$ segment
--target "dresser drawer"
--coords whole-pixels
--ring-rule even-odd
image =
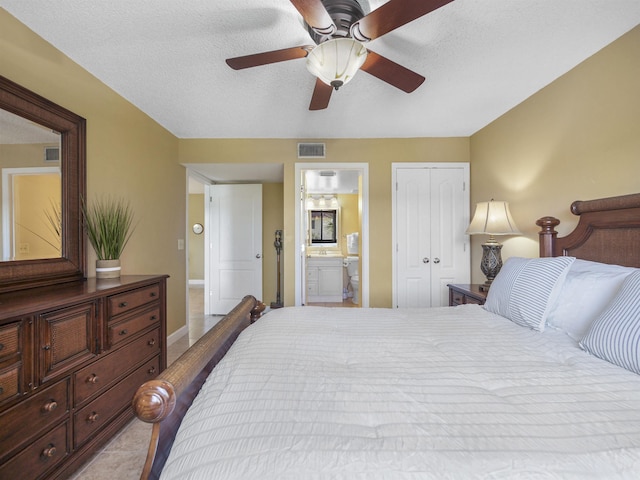
[[[21,393],[22,365],[20,362],[9,367],[0,370],[0,403],[1,403]]]
[[[468,304],[472,304],[483,305],[484,303],[484,301],[470,296],[465,296],[465,303]]]
[[[109,297],[108,304],[108,313],[109,319],[116,316],[127,312],[141,306],[157,300],[160,298],[160,284],[157,284],[142,288],[125,293]]]
[[[20,346],[20,340],[21,322],[18,322],[0,327],[0,362],[1,362],[19,353],[21,349]]]
[[[75,392],[74,397],[76,406],[107,388],[133,367],[153,355],[157,355],[160,351],[160,330],[156,329],[148,333],[75,373],[75,380],[74,384]]]
[[[142,312],[134,316],[129,317],[121,321],[113,323],[109,323],[108,330],[109,345],[114,346],[130,338],[136,334],[150,327],[159,325],[160,317],[160,307],[155,308]]]
[[[63,460],[70,454],[69,425],[67,421],[39,438],[13,458],[0,466],[0,478],[5,479],[35,479],[54,467]]]
[[[461,305],[465,303],[465,295],[461,293],[456,291],[452,291],[451,294],[451,302],[450,302],[452,306],[459,305]]]
[[[160,361],[159,357],[154,357],[106,392],[83,408],[77,411],[74,416],[74,445],[76,449],[89,439],[115,416],[126,408],[131,408],[131,401],[138,387],[143,383],[156,377],[159,372]]]
[[[69,379],[68,378],[34,395],[3,413],[0,417],[1,428],[0,429],[0,456],[18,447],[30,438],[57,422],[61,421],[70,409],[69,398]]]
[[[307,281],[317,282],[318,280],[318,268],[307,268]]]

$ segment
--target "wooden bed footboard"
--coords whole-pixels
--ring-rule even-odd
[[[539,237],[540,257],[566,256],[567,255],[598,262],[624,265],[631,267],[640,267],[640,249],[636,246],[640,244],[640,193],[587,201],[575,201],[571,206],[572,213],[580,217],[577,227],[565,237],[558,237],[555,228],[561,222],[554,217],[541,217],[536,223],[540,228]]]
[[[148,452],[141,479],[158,479],[168,456],[179,426],[186,412],[209,374],[226,353],[242,331],[259,317],[265,306],[252,296],[245,296],[237,306],[155,379],[145,383],[137,390],[132,403],[135,414],[140,420],[153,424],[152,434]]]

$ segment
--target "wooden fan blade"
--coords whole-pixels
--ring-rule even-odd
[[[333,21],[321,1],[322,0],[290,0],[302,16],[306,23],[315,31],[320,35],[332,35],[337,29]]]
[[[454,0],[390,0],[355,23],[351,27],[351,36],[359,41],[364,42],[377,38],[418,18],[427,14],[449,3]]]
[[[385,82],[402,90],[407,93],[411,93],[416,89],[425,81],[424,77],[374,52],[368,50],[367,58],[361,69]]]
[[[333,87],[324,83],[318,78],[316,78],[316,83],[310,104],[309,110],[319,110],[326,109],[328,106],[330,98],[332,93]]]
[[[289,60],[306,57],[313,48],[313,46],[299,46],[289,48],[260,53],[244,56],[226,59],[226,63],[232,68],[237,70],[247,68]]]

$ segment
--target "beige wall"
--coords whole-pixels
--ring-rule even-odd
[[[8,14],[5,10],[0,9],[0,74],[19,84],[84,117],[87,121],[87,194],[89,200],[106,193],[128,198],[134,210],[137,223],[136,229],[122,256],[123,274],[148,274],[165,273],[170,275],[168,282],[168,332],[173,332],[185,324],[186,306],[186,252],[177,250],[177,240],[185,237],[186,213],[186,188],[185,169],[178,164],[178,139]],[[95,276],[95,255],[89,246],[88,275]]]
[[[536,221],[541,216],[552,215],[563,221],[557,230],[564,235],[575,226],[577,219],[568,211],[571,201],[640,192],[640,26],[629,32],[471,137],[471,164],[472,204],[492,199],[509,201],[514,219],[525,236],[504,241],[503,256],[538,256]],[[483,277],[478,266],[481,258],[480,238],[474,238],[472,256],[473,279],[479,282]]]
[[[324,161],[328,163],[369,162],[370,257],[376,261],[370,261],[370,289],[371,307],[390,307],[392,302],[391,228],[391,163],[396,162],[469,162],[469,138],[425,138],[420,139],[312,139],[325,142],[327,155]],[[284,238],[283,255],[283,293],[285,305],[292,305],[294,301],[294,250],[295,224],[294,207],[296,200],[294,172],[296,163],[301,161],[297,158],[297,143],[306,140],[292,139],[185,139],[180,141],[180,163],[271,163],[284,164],[283,201],[283,231]],[[321,163],[314,159],[313,163]]]
[[[187,231],[188,239],[188,256],[189,280],[200,280],[204,281],[204,233],[196,234],[192,231],[192,226],[197,223],[205,226],[205,221],[204,194],[190,194],[188,197],[188,227]]]
[[[343,256],[348,256],[346,235],[356,232],[361,233],[360,225],[359,196],[358,194],[338,194],[337,197],[340,207],[340,226],[339,230],[340,240],[340,245]]]

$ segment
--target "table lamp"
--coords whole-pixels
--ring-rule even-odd
[[[486,282],[478,287],[482,291],[488,291],[493,280],[499,272],[502,266],[501,250],[503,246],[495,238],[496,235],[517,235],[521,233],[515,224],[510,212],[508,202],[492,200],[488,202],[479,202],[476,207],[475,213],[466,233],[470,235],[479,234],[489,235],[488,241],[482,245],[483,253],[481,264],[481,270],[486,277]]]

